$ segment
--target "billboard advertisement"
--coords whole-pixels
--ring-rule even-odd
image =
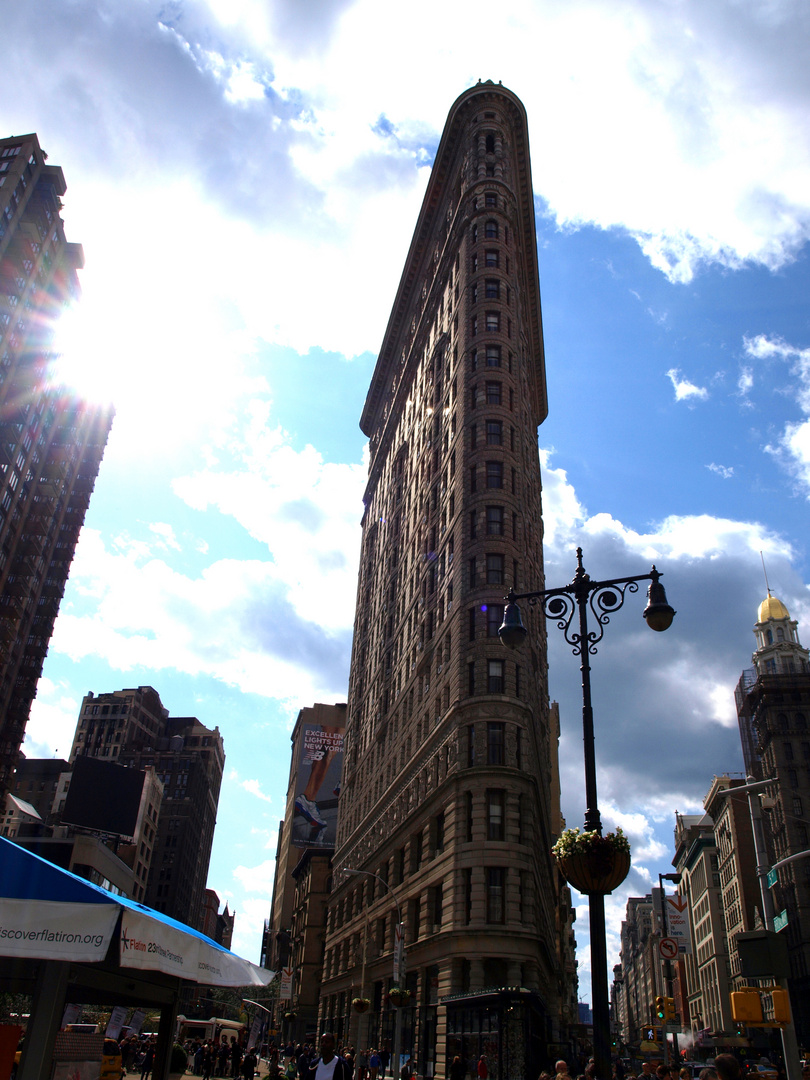
[[[62,823],[131,838],[135,833],[145,775],[142,771],[92,757],[78,756],[72,765],[72,776],[61,817]]]
[[[301,730],[295,788],[295,800],[291,840],[294,845],[301,847],[331,848],[335,846],[338,805],[343,758],[344,728],[314,723],[304,723]]]

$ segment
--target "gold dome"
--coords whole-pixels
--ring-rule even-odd
[[[767,597],[760,605],[758,611],[758,623],[764,623],[769,619],[773,619],[777,620],[790,618],[788,610],[780,600],[769,593]]]

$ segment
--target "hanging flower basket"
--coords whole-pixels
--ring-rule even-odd
[[[368,1011],[371,1004],[370,999],[361,997],[356,997],[352,999],[352,1008],[358,1013],[364,1013]]]
[[[296,1019],[297,1015],[294,1011],[289,1011],[284,1013],[284,1019],[288,1021],[292,1021]]]
[[[412,993],[408,990],[394,985],[389,991],[387,997],[391,1004],[396,1007],[404,1006],[408,1004]]]
[[[586,894],[608,894],[617,888],[625,879],[630,869],[631,863],[629,842],[621,829],[617,828],[615,832],[602,836],[594,831],[581,831],[577,828],[564,831],[552,849],[552,853],[565,880],[580,892]]]

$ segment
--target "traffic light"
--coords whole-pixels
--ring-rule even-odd
[[[789,1024],[791,1020],[790,1005],[788,991],[784,989],[775,989],[771,991],[773,1007],[774,1021],[779,1024]]]
[[[732,1016],[735,1023],[742,1024],[762,1024],[763,1018],[761,999],[755,987],[730,993]]]
[[[675,1014],[674,999],[670,997],[664,997],[664,1003],[665,1019],[667,1023],[673,1022],[675,1019]]]
[[[662,995],[655,998],[655,1016],[659,1021],[664,1022],[666,1021],[666,1000]]]

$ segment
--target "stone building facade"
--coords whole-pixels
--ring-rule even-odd
[[[140,867],[136,855],[136,868],[139,878],[148,865],[143,900],[147,905],[199,930],[205,919],[205,893],[225,758],[224,745],[218,726],[211,730],[194,717],[171,717],[154,687],[141,686],[98,694],[90,693],[83,698],[71,752],[71,763],[80,755],[105,759],[143,771],[153,770],[164,786],[159,818],[148,824]],[[144,859],[148,851],[151,864]]]
[[[284,1041],[302,1042],[311,1037],[317,1022],[325,944],[326,906],[332,879],[332,858],[340,794],[340,771],[347,705],[318,703],[300,710],[291,734],[291,760],[284,819],[280,821],[270,918],[264,924],[261,965],[277,972],[290,968],[289,996],[279,997],[274,1004],[273,1028]],[[321,735],[326,734],[329,740],[321,743]],[[313,782],[313,772],[320,773]]]
[[[373,1006],[359,1037],[373,1045],[391,1040],[394,1015],[383,1004],[393,978],[393,949],[400,911],[404,924],[407,971],[399,977],[412,994],[403,1018],[404,1046],[419,1075],[444,1077],[455,1053],[470,1062],[485,1054],[492,1075],[535,1075],[549,1048],[566,1040],[560,1029],[561,981],[572,974],[560,961],[559,946],[570,930],[570,913],[549,854],[554,838],[558,735],[548,699],[545,627],[538,609],[529,609],[529,641],[523,652],[506,653],[497,636],[507,589],[543,588],[541,488],[536,432],[547,411],[535,226],[526,117],[521,102],[504,87],[488,82],[474,85],[454,103],[445,126],[361,420],[370,448],[348,705],[343,788],[327,930],[320,1022],[354,1042],[360,1032],[350,1002],[364,984]],[[342,874],[343,867],[379,875],[375,878]]]
[[[754,668],[743,671],[736,690],[737,710],[746,771],[756,779],[773,779],[770,811],[763,816],[770,864],[810,849],[810,683],[810,655],[800,642],[797,623],[781,601],[769,593],[759,607],[755,627],[756,649],[753,655]],[[778,884],[772,892],[775,912],[787,912],[787,924],[782,933],[787,936],[791,970],[788,986],[799,1045],[810,1043],[810,858],[794,861],[778,870]]]
[[[78,270],[84,265],[81,245],[67,242],[60,213],[66,186],[61,167],[49,165],[35,133],[0,140],[0,801],[11,785],[29,714],[78,539],[112,422],[112,408],[89,404],[56,382],[53,371],[53,335],[60,313],[79,296]]]

